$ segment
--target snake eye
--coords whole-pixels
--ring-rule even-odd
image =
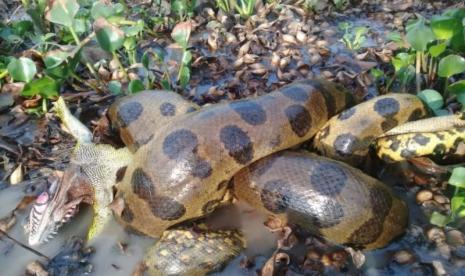
[[[43,192],[37,197],[36,202],[38,204],[43,204],[47,203],[49,199],[49,195],[48,193],[44,191],[45,192]]]

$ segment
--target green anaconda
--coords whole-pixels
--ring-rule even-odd
[[[318,132],[315,143],[322,153],[336,159],[354,156],[358,158],[368,151],[368,146],[378,136],[399,124],[427,116],[426,109],[417,97],[404,94],[388,94],[350,108],[354,104],[351,94],[329,82],[318,80],[303,80],[288,85],[268,94],[255,98],[222,103],[200,108],[172,92],[146,91],[119,99],[108,111],[113,126],[118,129],[127,148],[116,150],[104,145],[96,146],[81,138],[82,131],[71,131],[79,142],[71,163],[80,167],[91,182],[95,194],[94,204],[95,216],[89,239],[98,234],[110,216],[106,207],[114,199],[110,188],[115,185],[117,172],[124,168],[124,177],[116,185],[116,199],[123,204],[114,215],[125,226],[152,237],[169,236],[169,228],[179,223],[208,215],[221,203],[227,190],[232,188],[234,195],[239,199],[334,242],[368,249],[382,247],[404,231],[407,224],[407,207],[384,184],[356,169],[337,161],[302,152],[284,151],[312,138]],[[46,229],[30,233],[38,243],[47,235]],[[350,133],[357,139],[343,139],[345,143],[338,143],[340,135]],[[206,234],[193,237],[211,238]],[[70,126],[72,119],[63,118]],[[340,149],[331,148],[342,144]],[[152,268],[161,265],[152,263]]]

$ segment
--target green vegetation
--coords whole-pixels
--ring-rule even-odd
[[[388,91],[395,82],[399,90],[408,90],[412,83],[414,83],[418,94],[437,115],[448,114],[443,108],[444,100],[455,95],[457,100],[465,107],[465,81],[456,81],[455,77],[465,72],[465,59],[461,56],[465,50],[464,29],[461,22],[465,19],[465,9],[451,9],[440,15],[434,16],[428,21],[419,15],[417,20],[409,22],[406,28],[405,42],[401,36],[395,33],[390,34],[388,38],[405,49],[396,54],[392,61],[395,72],[393,77],[388,82],[387,87]]]
[[[180,22],[173,28],[172,37],[182,51],[182,58],[179,62],[177,77],[172,80],[167,72],[165,56],[146,52],[139,59],[136,54],[137,42],[147,34],[156,35],[151,29],[159,18],[147,18],[132,20],[127,18],[127,8],[124,3],[106,4],[102,2],[69,0],[46,3],[45,1],[24,1],[23,3],[32,19],[15,22],[5,25],[0,25],[0,82],[11,81],[25,83],[20,96],[41,98],[42,103],[39,108],[29,110],[39,114],[47,111],[48,100],[56,98],[64,84],[72,84],[76,82],[94,90],[113,93],[133,93],[162,84],[164,88],[177,90],[185,88],[190,78],[190,64],[192,57],[188,45],[192,24],[184,20],[193,15],[194,1],[171,1],[171,7]],[[96,46],[108,53],[108,57],[102,55],[100,60],[91,60],[86,56],[86,49],[93,41],[97,42]],[[97,71],[103,67],[108,67],[107,59],[118,68],[112,72],[111,80],[105,80]],[[166,67],[162,75],[154,75],[149,68],[151,63],[156,63]],[[129,75],[131,68],[143,67],[142,73]],[[20,51],[30,54],[15,59],[14,54]],[[95,50],[95,46],[91,45],[91,50]],[[144,14],[143,8],[139,13]]]
[[[465,217],[465,167],[458,167],[453,169],[451,176],[449,180],[449,185],[454,186],[455,190],[451,199],[451,210],[449,215],[444,215],[440,213],[435,212],[431,215],[430,222],[435,225],[442,227],[448,224],[453,222],[457,219]]]
[[[256,0],[216,0],[216,6],[220,9],[227,14],[231,14],[231,5],[237,11],[242,18],[246,19],[253,15],[256,3]]]
[[[352,24],[349,22],[341,22],[338,26],[340,30],[344,31],[344,34],[341,40],[345,45],[348,49],[356,51],[360,49],[363,45],[366,39],[366,34],[368,33],[369,29],[366,27],[356,27],[354,28]]]

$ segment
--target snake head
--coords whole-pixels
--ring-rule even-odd
[[[38,196],[32,207],[30,212],[26,229],[28,236],[28,243],[32,246],[46,242],[55,235],[61,226],[75,216],[79,209],[79,204],[82,202],[92,204],[92,189],[87,178],[78,166],[71,166],[62,174],[57,173],[51,176],[47,189]]]

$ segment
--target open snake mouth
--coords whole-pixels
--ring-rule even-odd
[[[33,245],[40,244],[48,241],[55,236],[62,225],[70,221],[79,211],[79,205],[82,203],[93,204],[93,191],[87,178],[77,166],[72,166],[63,173],[54,173],[49,179],[48,189],[38,196],[30,211],[27,228],[29,245]]]

